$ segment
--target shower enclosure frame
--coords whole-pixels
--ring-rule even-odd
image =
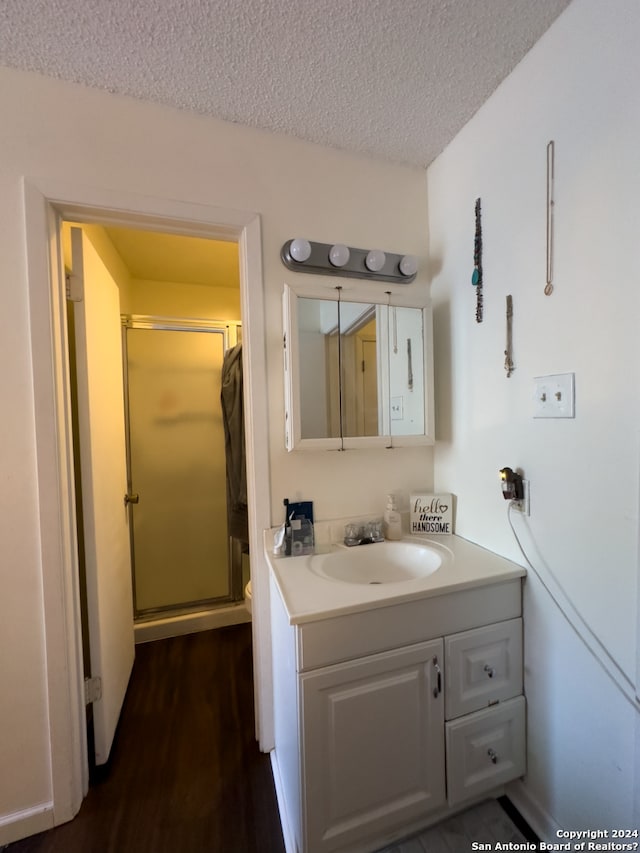
[[[128,496],[133,496],[133,487],[131,453],[130,398],[128,368],[128,356],[127,333],[128,329],[140,329],[190,332],[223,335],[223,353],[242,341],[242,322],[234,320],[197,319],[135,314],[122,314],[123,382],[124,392],[126,453]],[[129,521],[134,620],[138,624],[155,620],[181,616],[198,611],[209,610],[239,603],[243,598],[242,564],[236,559],[237,547],[232,537],[228,535],[227,564],[228,586],[229,591],[227,595],[149,608],[138,609],[136,598],[134,508],[135,498],[127,501]]]

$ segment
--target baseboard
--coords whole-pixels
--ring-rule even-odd
[[[5,845],[52,828],[54,824],[53,811],[53,804],[50,802],[0,817],[0,846]]]
[[[562,828],[540,805],[532,796],[522,780],[517,780],[505,786],[506,795],[541,841],[548,843],[558,843],[558,832]]]
[[[138,644],[227,626],[244,623],[251,621],[251,616],[242,602],[237,604],[210,610],[157,619],[136,623],[134,627],[135,643]]]
[[[272,750],[270,754],[274,784],[285,848],[286,853],[297,853],[298,848],[292,828],[288,817],[284,792],[275,750]]]

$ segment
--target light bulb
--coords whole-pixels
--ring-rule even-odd
[[[301,263],[309,259],[311,252],[311,245],[308,240],[299,238],[291,241],[289,251],[290,256],[297,262]]]
[[[329,259],[332,265],[336,267],[343,267],[348,263],[350,256],[350,251],[348,247],[342,244],[334,244],[329,251]]]
[[[379,272],[383,267],[386,260],[386,256],[384,252],[376,249],[368,252],[365,259],[365,264],[368,269],[373,272]]]
[[[410,255],[404,255],[399,264],[399,269],[402,275],[406,276],[410,276],[414,275],[417,271],[417,257]]]

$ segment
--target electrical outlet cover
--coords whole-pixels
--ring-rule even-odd
[[[521,500],[512,502],[513,510],[527,516],[530,516],[530,503],[529,480],[523,478],[522,482],[523,492],[523,497]]]

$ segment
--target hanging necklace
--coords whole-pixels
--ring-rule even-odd
[[[481,212],[481,199],[477,198],[475,204],[475,227],[474,250],[474,268],[471,279],[472,284],[476,289],[476,322],[480,324],[483,320],[483,282],[482,259],[482,235]]]

